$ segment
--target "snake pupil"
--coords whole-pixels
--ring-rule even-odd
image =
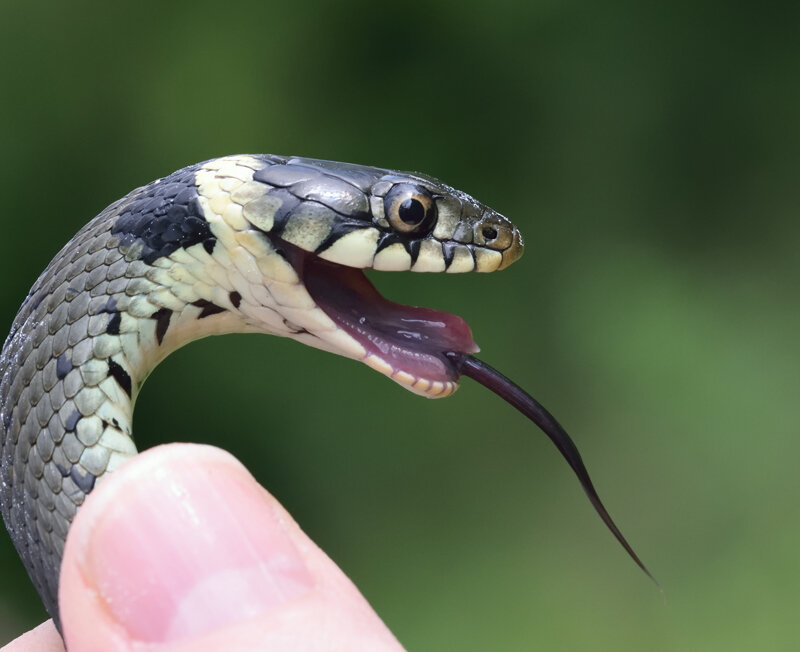
[[[425,216],[425,209],[421,202],[415,199],[410,198],[403,201],[398,208],[398,215],[403,222],[409,225],[416,225],[422,222]]]
[[[495,228],[491,227],[484,227],[482,231],[483,235],[486,240],[493,240],[498,237],[498,232]]]

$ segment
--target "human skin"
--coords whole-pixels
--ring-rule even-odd
[[[217,448],[190,444],[169,444],[145,452],[123,465],[93,491],[79,512],[69,532],[62,565],[59,598],[64,635],[70,652],[139,650],[165,652],[217,650],[403,650],[351,581],[304,533],[284,509],[233,456]],[[0,652],[64,652],[64,645],[51,620],[4,646]]]

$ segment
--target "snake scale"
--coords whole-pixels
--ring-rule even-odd
[[[469,354],[478,351],[467,325],[459,317],[434,310],[398,305],[383,298],[366,278],[362,269],[427,272],[489,272],[507,267],[522,255],[523,243],[518,229],[506,218],[467,195],[425,175],[304,158],[269,155],[241,155],[218,158],[186,167],[129,193],[90,221],[54,258],[30,290],[15,319],[0,358],[0,511],[16,548],[46,608],[57,624],[59,571],[65,539],[76,512],[97,483],[137,452],[132,435],[132,413],[137,394],[149,373],[167,354],[197,338],[231,332],[259,332],[289,337],[307,345],[359,360],[414,392],[429,397],[444,397],[456,390],[460,374],[469,375],[502,396],[540,425],[567,458],[598,512],[636,562],[644,568],[601,505],[573,443],[549,413],[514,384]]]

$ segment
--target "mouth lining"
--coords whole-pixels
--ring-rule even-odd
[[[285,252],[315,303],[341,328],[367,351],[364,362],[411,389],[425,395],[446,395],[455,391],[460,373],[447,353],[473,353],[479,350],[465,321],[456,315],[428,308],[403,305],[384,298],[359,268],[348,267],[323,260],[290,244]]]

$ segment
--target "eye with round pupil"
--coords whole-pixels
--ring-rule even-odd
[[[498,231],[492,227],[487,226],[482,228],[482,234],[486,240],[492,240],[498,237]]]
[[[423,236],[431,230],[435,224],[437,215],[435,199],[426,188],[414,184],[404,183],[399,183],[390,189],[383,199],[385,218],[389,225],[396,233],[419,237]]]
[[[425,209],[421,202],[412,198],[408,198],[399,205],[398,210],[398,216],[403,222],[409,225],[417,225],[425,218]]]

